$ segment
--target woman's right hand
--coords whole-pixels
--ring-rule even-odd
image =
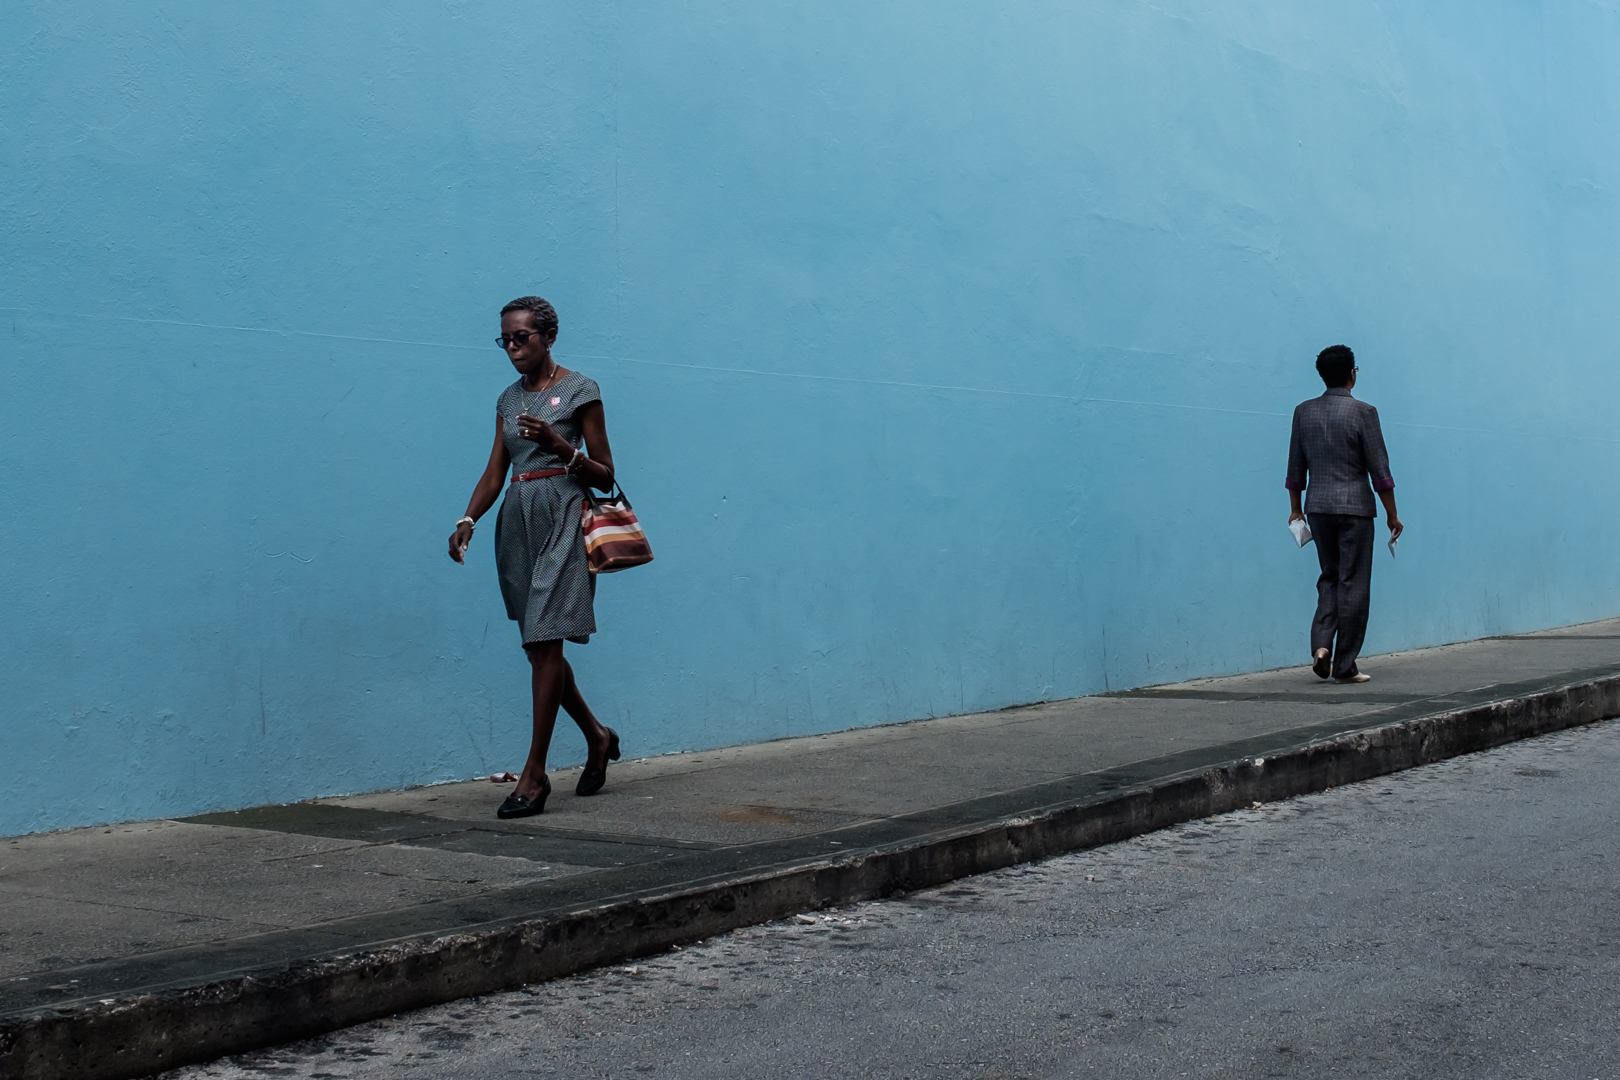
[[[464,563],[464,556],[473,535],[473,527],[464,522],[459,524],[449,539],[449,554],[452,559],[459,564]]]

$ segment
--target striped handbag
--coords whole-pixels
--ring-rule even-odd
[[[588,488],[582,510],[582,525],[589,571],[594,574],[611,573],[652,561],[654,556],[629,501],[616,483],[614,491],[604,498],[599,498]]]

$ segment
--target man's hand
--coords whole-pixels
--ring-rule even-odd
[[[1404,527],[1398,517],[1393,489],[1389,489],[1376,492],[1387,513],[1387,524],[1391,534],[1391,540],[1398,539]]]
[[[1302,511],[1295,510],[1290,513],[1289,522],[1290,524],[1297,520],[1304,520],[1305,516]]]

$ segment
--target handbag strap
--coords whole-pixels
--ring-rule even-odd
[[[613,485],[605,495],[597,495],[596,490],[589,484],[584,484],[587,503],[593,510],[603,503],[615,501],[614,496],[616,491],[619,500],[624,502],[627,507],[631,505],[622,488],[615,477]]]

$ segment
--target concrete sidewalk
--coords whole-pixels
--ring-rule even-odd
[[[1197,816],[1343,783],[1620,713],[1620,619],[1586,626],[1383,656],[1365,662],[1375,681],[1357,687],[1318,682],[1305,666],[959,717],[612,765],[606,790],[589,800],[572,796],[574,773],[553,773],[554,793],[544,816],[501,823],[492,812],[508,789],[485,781],[0,840],[0,1077],[133,1077],[409,1009],[631,958],[748,923],[904,890],[1140,833]],[[636,731],[623,730],[627,753],[635,753]]]

